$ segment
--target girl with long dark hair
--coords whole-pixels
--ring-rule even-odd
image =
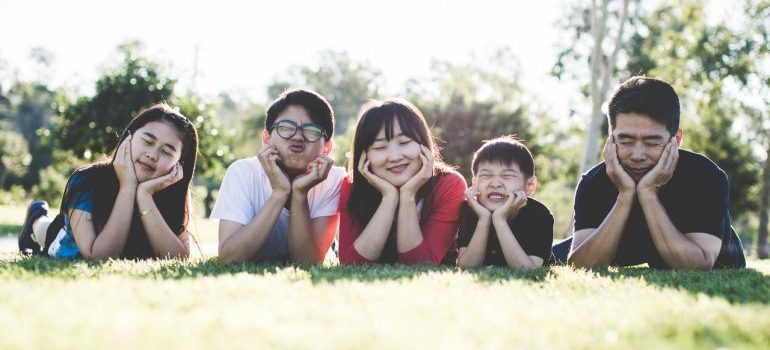
[[[466,184],[463,177],[441,161],[441,157],[422,113],[413,104],[397,98],[383,101],[372,101],[363,107],[354,135],[351,175],[343,184],[340,202],[340,262],[344,264],[389,263],[417,264],[422,263],[437,264],[443,261],[454,265],[455,251],[454,246]]]
[[[189,256],[189,233],[187,229],[190,212],[190,186],[198,153],[198,136],[194,125],[184,116],[162,102],[143,110],[129,123],[118,142],[118,146],[105,161],[90,164],[76,170],[69,179],[62,200],[60,213],[54,219],[48,216],[48,204],[42,201],[33,202],[28,209],[27,217],[19,237],[19,247],[22,253],[44,254],[56,258],[72,258],[81,257],[86,259],[171,257],[184,259]]]

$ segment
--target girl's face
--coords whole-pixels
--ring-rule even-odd
[[[374,142],[366,151],[372,173],[385,180],[397,187],[400,187],[416,174],[420,170],[422,163],[420,156],[420,144],[415,140],[403,134],[401,127],[397,121],[393,126],[393,138],[387,141],[384,125],[380,130],[377,135]]]
[[[183,143],[181,134],[170,122],[160,121],[153,121],[146,124],[134,132],[131,143],[131,151],[135,170],[138,182],[142,182],[165,175],[169,174],[173,167],[179,162],[182,152]]]

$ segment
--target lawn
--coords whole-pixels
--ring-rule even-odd
[[[166,349],[259,348],[391,349],[396,348],[537,348],[752,349],[770,347],[770,261],[749,261],[749,269],[708,273],[656,271],[640,268],[620,268],[581,270],[559,267],[523,272],[497,268],[487,268],[465,271],[451,268],[384,266],[357,268],[330,264],[322,266],[226,265],[207,255],[186,262],[152,261],[57,262],[49,259],[20,257],[7,247],[0,257],[0,349],[65,348],[162,348]],[[12,217],[0,206],[0,225],[13,226]],[[200,234],[205,246],[214,247],[215,233]],[[216,230],[216,224],[199,218],[199,228]]]

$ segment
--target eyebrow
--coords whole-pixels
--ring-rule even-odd
[[[382,142],[389,141],[384,137],[382,138],[377,138],[373,141],[375,142],[384,141]],[[396,135],[393,135],[392,139],[394,139],[400,136],[409,136],[405,135],[403,132]]]
[[[148,137],[152,139],[154,141],[158,140],[158,139],[155,135],[150,132],[144,130],[143,135]],[[169,147],[172,151],[176,152],[178,150],[174,146],[168,143],[165,143],[164,146]]]
[[[642,140],[660,140],[664,139],[664,137],[660,135],[650,135],[642,137]],[[618,138],[631,139],[635,138],[634,135],[629,134],[625,133],[619,133],[617,137]]]

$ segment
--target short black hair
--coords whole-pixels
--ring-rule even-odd
[[[608,119],[610,127],[614,129],[616,125],[616,118],[619,113],[636,113],[643,114],[664,125],[673,136],[679,128],[680,116],[680,105],[678,96],[670,84],[662,80],[644,76],[634,76],[618,86],[609,101],[609,108]]]
[[[286,90],[273,101],[267,110],[265,122],[265,129],[269,131],[280,114],[287,108],[292,105],[304,108],[313,122],[319,125],[326,133],[325,139],[328,141],[332,138],[334,130],[334,114],[332,108],[326,99],[316,92],[308,89],[295,89]]]
[[[528,178],[534,176],[534,159],[529,149],[514,135],[508,135],[484,141],[483,145],[474,153],[472,164],[472,174],[475,178],[476,173],[481,162],[497,162],[503,164],[517,164],[521,172]]]

